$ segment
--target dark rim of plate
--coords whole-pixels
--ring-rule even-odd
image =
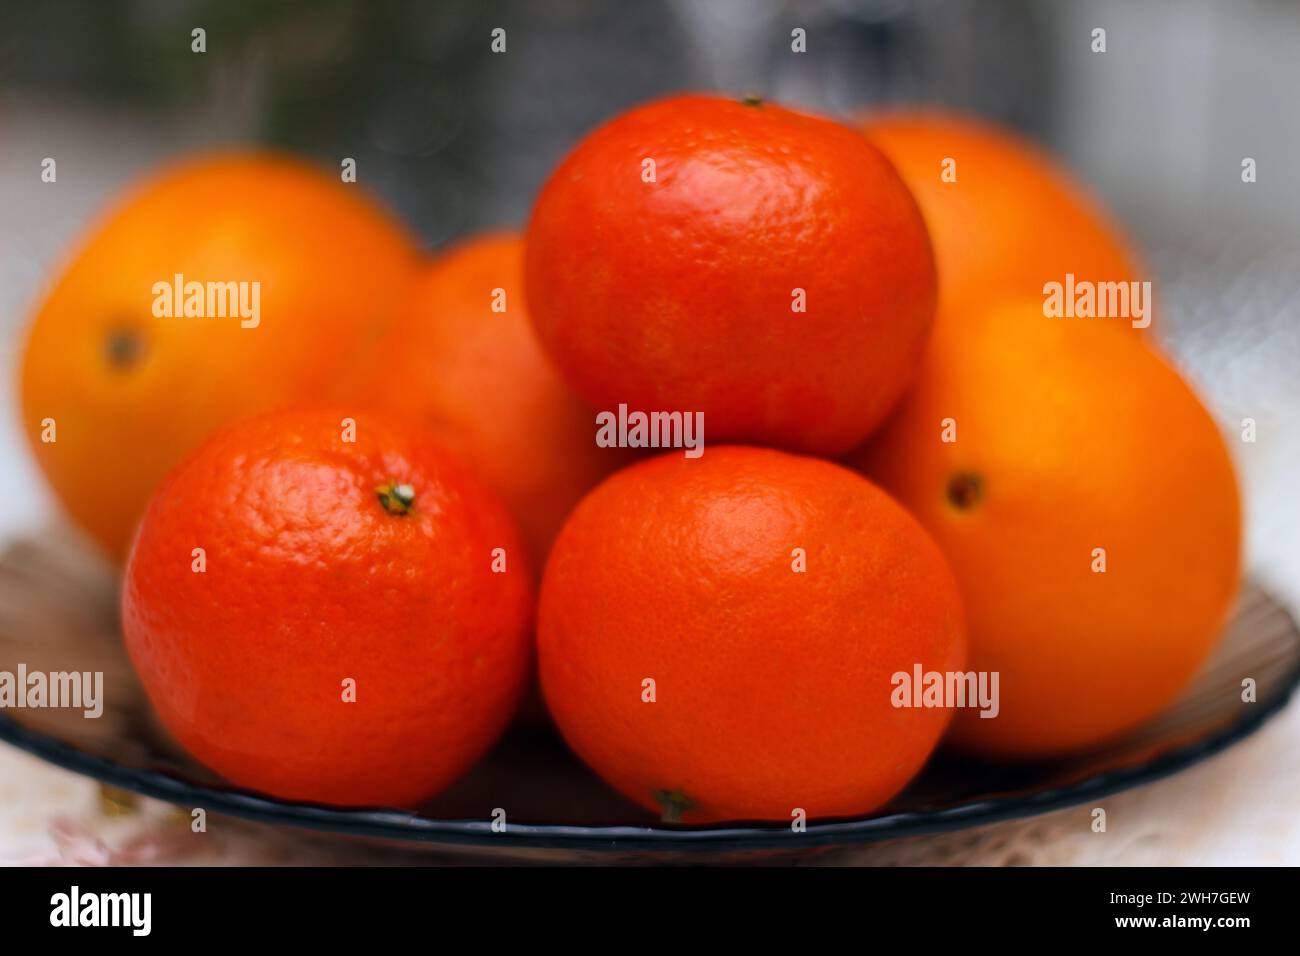
[[[280,800],[237,789],[224,789],[192,783],[165,771],[131,768],[80,750],[53,737],[27,728],[0,713],[0,739],[58,766],[132,792],[184,806],[201,806],[209,811],[262,822],[376,839],[502,849],[542,848],[549,849],[684,851],[773,851],[874,841],[943,832],[1054,811],[1171,775],[1217,753],[1249,735],[1287,705],[1300,681],[1300,661],[1288,668],[1277,691],[1225,727],[1138,764],[1096,774],[1073,784],[1028,793],[980,798],[938,809],[894,812],[874,816],[808,823],[805,832],[795,833],[789,824],[695,827],[510,823],[506,832],[496,833],[488,820],[439,820],[404,811],[380,808],[344,808]]]

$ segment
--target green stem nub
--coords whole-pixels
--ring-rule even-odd
[[[655,790],[652,797],[662,807],[661,820],[665,823],[681,823],[683,814],[693,807],[693,802],[681,790]]]
[[[410,485],[391,480],[375,489],[380,502],[388,513],[394,515],[404,515],[408,513],[413,505],[415,494],[414,488]]]
[[[744,94],[741,99],[741,103],[746,106],[753,107],[762,107],[764,102],[763,98],[760,94],[751,91]]]

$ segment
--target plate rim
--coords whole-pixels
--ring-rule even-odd
[[[1285,672],[1279,691],[1215,733],[1194,740],[1138,764],[1092,775],[1072,784],[1028,794],[985,797],[934,810],[913,810],[813,822],[798,834],[788,824],[675,827],[664,825],[509,824],[504,832],[494,832],[490,820],[429,818],[410,811],[377,807],[345,808],[306,802],[282,800],[246,790],[195,783],[167,770],[129,767],[24,726],[0,710],[0,739],[49,763],[119,788],[176,805],[201,807],[209,811],[268,824],[389,841],[478,848],[586,850],[605,853],[630,850],[691,852],[768,851],[877,842],[881,840],[946,832],[1050,812],[1173,775],[1224,750],[1247,737],[1287,706],[1300,683],[1299,659]],[[1256,582],[1248,583],[1290,621],[1292,642],[1300,645],[1296,620],[1289,608]]]

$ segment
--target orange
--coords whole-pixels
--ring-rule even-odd
[[[922,664],[926,670],[955,671],[963,666],[965,647],[956,585],[936,546],[910,516],[883,492],[839,464],[765,449],[716,445],[695,461],[673,452],[616,472],[581,502],[559,535],[545,571],[538,612],[540,672],[547,705],[568,743],[605,780],[638,804],[687,823],[737,819],[791,821],[800,809],[813,818],[865,813],[887,801],[920,769],[949,721],[951,710],[894,707],[893,676]]]
[[[512,715],[529,667],[532,576],[519,534],[500,501],[421,429],[377,413],[360,415],[345,409],[277,412],[224,427],[170,473],[148,505],[126,567],[121,612],[128,651],[161,721],[194,757],[238,785],[286,798],[329,803],[409,806],[449,784],[485,751]],[[355,422],[355,441],[348,441],[345,418]]]
[[[371,345],[390,318],[417,256],[412,240],[394,220],[351,188],[295,161],[266,153],[203,155],[147,179],[91,230],[36,312],[21,363],[21,413],[39,465],[71,516],[117,559],[123,558],[133,526],[153,489],[169,468],[219,424],[285,403],[346,397],[344,366]],[[175,284],[177,274],[204,289],[193,303],[205,317],[184,316],[185,298],[168,303],[161,287]],[[217,292],[208,306],[207,283]],[[242,290],[244,310],[236,308]]]
[[[958,305],[957,311],[941,310],[941,315],[961,316],[968,304],[988,305],[1000,298],[1043,297],[1046,282],[1064,283],[1066,274],[1091,283],[1140,281],[1151,278],[1105,210],[1051,157],[1029,141],[989,123],[940,112],[906,111],[869,116],[862,127],[868,138],[890,158],[911,189],[925,216],[938,265],[941,300]],[[1096,323],[1132,330],[1132,319],[1112,318]],[[945,180],[945,161],[954,161],[947,169],[956,180]]]
[[[1161,711],[1184,689],[1210,651],[1232,601],[1240,572],[1240,512],[1233,466],[1213,420],[1178,374],[1152,351],[1125,336],[1093,334],[1083,320],[1045,319],[1036,300],[942,318],[918,381],[897,413],[859,458],[862,468],[915,514],[944,549],[961,587],[969,626],[972,668],[1000,673],[1000,715],[986,720],[964,711],[954,722],[952,740],[965,749],[996,756],[1045,756],[1087,747],[1129,730]]]
[[[526,279],[530,310],[542,342],[574,388],[599,410],[702,412],[710,438],[747,441],[827,454],[848,451],[879,423],[911,379],[932,322],[936,291],[933,259],[923,221],[909,192],[890,164],[858,134],[840,124],[755,101],[686,94],[654,102],[625,113],[589,135],[556,169],[537,200],[527,234]]]
[[[501,496],[525,533],[536,568],[540,569],[553,538],[576,502],[606,474],[629,460],[627,451],[597,448],[595,414],[565,385],[538,345],[528,318],[522,287],[522,238],[510,232],[471,238],[423,267],[392,329],[377,352],[364,393],[377,404],[424,421]]]

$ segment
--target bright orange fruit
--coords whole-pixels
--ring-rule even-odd
[[[660,100],[625,113],[589,135],[556,169],[537,200],[527,234],[526,279],[530,310],[542,342],[574,388],[598,409],[703,412],[710,438],[749,441],[820,453],[847,452],[881,421],[913,375],[931,324],[936,292],[933,256],[918,207],[893,167],[859,135],[840,124],[759,102],[690,95]]]
[[[539,572],[554,536],[577,501],[606,474],[631,460],[626,450],[597,447],[595,415],[563,382],[537,343],[522,292],[522,238],[511,232],[471,238],[422,268],[391,332],[380,345],[363,392],[377,404],[425,422],[501,496],[522,528]]]
[[[972,668],[1000,673],[1001,714],[990,720],[965,711],[955,720],[951,738],[964,749],[997,756],[1044,756],[1084,748],[1131,729],[1162,710],[1184,689],[1213,646],[1236,592],[1240,570],[1240,511],[1234,469],[1212,418],[1175,371],[1137,339],[1093,333],[1086,320],[1047,319],[1037,300],[942,317],[916,386],[858,460],[863,469],[916,515],[943,548],[961,585],[970,633]]]
[[[482,754],[509,720],[524,685],[531,655],[532,576],[522,540],[500,501],[422,429],[376,413],[312,410],[273,413],[223,428],[171,472],[149,504],[127,563],[122,601],[123,628],[130,657],[163,724],[192,755],[236,784],[285,798],[339,804],[411,805],[445,787]],[[345,418],[355,421],[355,441],[348,441]]]
[[[391,216],[322,172],[274,154],[230,153],[192,159],[144,181],[92,230],[55,282],[36,314],[23,355],[21,374],[22,416],[38,462],[71,516],[117,559],[124,557],[131,530],[154,487],[172,465],[219,424],[293,401],[348,397],[345,366],[370,347],[391,319],[418,256],[411,239]],[[174,285],[180,275],[182,296],[168,303],[161,288]],[[192,300],[184,288],[186,282],[202,283],[202,294]],[[187,298],[204,317],[183,314]]]
[[[869,116],[862,127],[868,137],[898,168],[924,213],[938,265],[941,300],[958,306],[955,310],[941,310],[940,315],[961,315],[971,305],[986,306],[1004,298],[1043,298],[1046,282],[1064,283],[1066,274],[1090,283],[1143,281],[1151,278],[1109,215],[1059,163],[1029,141],[989,123],[939,112],[903,111]],[[1133,319],[1114,318],[1095,323],[1131,329]]]
[[[920,769],[949,721],[951,710],[896,708],[891,701],[896,672],[961,670],[966,648],[956,586],[937,548],[912,517],[875,486],[837,464],[766,449],[716,445],[695,461],[673,452],[617,472],[582,500],[555,542],[543,579],[538,618],[540,672],[547,705],[570,746],[605,779],[634,802],[685,823],[738,819],[790,820],[798,808],[815,817],[869,812],[890,798]]]

